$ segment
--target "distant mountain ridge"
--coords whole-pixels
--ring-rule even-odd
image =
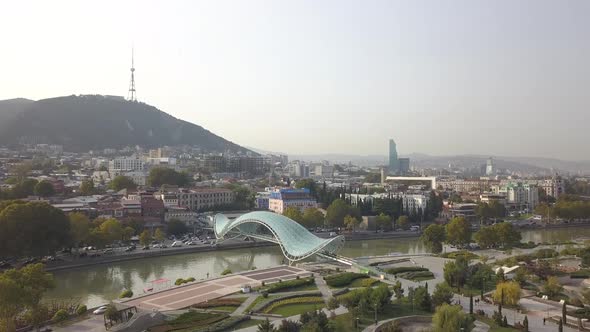
[[[556,172],[583,173],[590,173],[590,161],[573,161],[561,160],[553,158],[531,157],[521,157],[493,156],[496,167],[515,171],[534,172],[543,172],[548,173],[552,170]],[[419,153],[410,153],[399,157],[407,157],[411,159],[411,165],[423,168],[448,168],[449,164],[459,167],[472,168],[478,167],[485,163],[490,156],[488,155],[459,155],[435,156]],[[388,156],[384,155],[364,155],[342,154],[328,154],[320,154],[300,155],[289,154],[289,160],[300,160],[318,162],[322,160],[326,160],[336,163],[346,163],[351,162],[356,165],[365,166],[382,166],[388,164]]]
[[[15,99],[0,101],[0,145],[14,145],[20,143],[43,143],[63,145],[66,151],[80,152],[97,149],[112,148],[121,148],[127,146],[157,147],[166,145],[171,146],[184,145],[197,146],[204,151],[221,152],[228,150],[245,152],[249,150],[212,133],[200,126],[174,117],[154,107],[144,103],[127,101],[121,97],[96,95],[58,97],[34,101],[23,99]]]

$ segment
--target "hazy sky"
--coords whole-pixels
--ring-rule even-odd
[[[468,153],[558,157],[568,159],[590,159],[590,1],[585,0],[395,1],[325,1],[321,0],[265,1],[246,0],[172,1],[18,1],[5,1],[0,7],[0,99],[19,97],[35,99],[74,94],[127,94],[131,47],[136,47],[136,83],[139,99],[173,115],[198,124],[241,145],[290,153],[324,153],[387,154],[388,138],[396,138],[399,153],[457,154]]]

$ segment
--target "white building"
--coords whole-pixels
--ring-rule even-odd
[[[535,207],[539,204],[539,186],[532,184],[514,183],[510,183],[504,186],[494,186],[493,190],[495,194],[505,195],[507,208],[520,209],[526,209],[529,211],[533,211]]]
[[[137,158],[119,158],[109,161],[109,171],[113,177],[113,173],[114,174],[118,175],[125,172],[141,171],[145,171],[146,169],[144,160]]]
[[[121,174],[131,179],[136,185],[141,186],[145,186],[147,183],[147,177],[148,177],[146,172],[138,171],[136,171],[132,172],[126,172]]]
[[[352,206],[356,206],[358,201],[372,202],[376,199],[384,199],[390,197],[396,199],[401,199],[404,212],[409,212],[420,213],[426,209],[430,196],[423,194],[390,193],[382,193],[378,194],[346,194],[346,198],[350,200]]]

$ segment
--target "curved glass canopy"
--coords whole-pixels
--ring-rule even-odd
[[[295,221],[285,216],[270,212],[262,211],[258,211],[245,214],[233,220],[228,219],[224,214],[217,214],[214,218],[214,229],[217,239],[224,239],[227,237],[246,236],[279,244],[280,248],[287,259],[292,262],[304,259],[318,253],[333,256],[343,247],[345,239],[343,235],[332,238],[326,239],[319,238]]]

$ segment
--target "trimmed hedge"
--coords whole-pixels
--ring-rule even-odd
[[[186,279],[180,278],[176,279],[175,284],[177,286],[190,282],[194,282],[196,279],[194,277],[190,277]]]
[[[422,280],[429,279],[434,279],[434,275],[432,272],[428,271],[416,271],[414,272],[407,272],[398,274],[397,276],[404,279],[414,280],[418,279]]]
[[[239,307],[243,302],[242,300],[234,298],[228,298],[226,299],[216,299],[205,302],[199,303],[192,306],[195,308],[201,308],[201,309],[214,307],[223,306],[230,306]]]
[[[324,277],[324,279],[329,287],[343,287],[348,285],[357,279],[364,278],[368,278],[370,277],[366,274],[348,272],[344,272],[346,273],[341,273],[336,275],[332,275]]]
[[[306,278],[304,279],[298,279],[271,284],[266,290],[269,293],[274,293],[303,286],[311,285],[315,284],[315,280],[312,278]]]
[[[465,250],[459,250],[461,251],[457,251],[445,253],[440,255],[441,257],[446,258],[456,259],[456,258],[461,256],[464,257],[469,260],[476,259],[480,258],[479,257],[479,256],[469,251]]]
[[[583,279],[590,278],[590,270],[586,269],[584,269],[577,271],[573,272],[570,274],[570,278],[579,279]]]
[[[226,269],[220,274],[223,276],[227,275],[232,274],[232,273],[231,269]]]
[[[384,270],[389,274],[391,274],[395,275],[400,273],[413,272],[426,271],[430,271],[426,268],[425,268],[417,266],[406,266],[402,267],[397,267]]]
[[[239,324],[244,321],[250,320],[250,316],[233,316],[226,319],[220,321],[216,323],[200,328],[196,330],[192,330],[192,332],[201,332],[203,331],[212,332],[229,331],[235,326]]]

